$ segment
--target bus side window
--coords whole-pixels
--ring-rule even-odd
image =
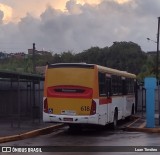
[[[107,97],[110,97],[112,94],[111,89],[112,91],[111,86],[111,78],[108,78],[107,76],[106,81],[106,89]]]
[[[122,93],[122,82],[121,77],[116,75],[112,75],[112,95],[121,95]]]
[[[99,79],[99,96],[106,96],[107,94],[106,93],[105,80],[105,74],[104,73],[100,73],[100,71],[98,75]]]
[[[134,79],[128,78],[127,79],[127,93],[129,94],[133,94],[134,92]]]
[[[126,79],[123,79],[122,82],[122,93],[123,95],[127,95],[127,83]]]

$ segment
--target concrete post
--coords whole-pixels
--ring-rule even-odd
[[[146,77],[145,79],[144,86],[145,84],[146,94],[146,114],[147,128],[154,128],[155,126],[155,94],[156,82],[156,78],[152,77]]]

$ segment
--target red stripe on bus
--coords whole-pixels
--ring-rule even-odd
[[[112,103],[112,98],[111,97],[109,98],[105,98],[99,99],[99,105],[107,104]]]
[[[48,87],[47,90],[47,95],[48,97],[67,98],[92,98],[93,93],[93,89],[85,87],[77,86],[54,86],[52,87]]]

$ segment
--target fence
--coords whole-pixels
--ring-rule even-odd
[[[8,74],[5,74],[5,77],[1,78],[0,77],[0,120],[4,120],[11,121],[11,123],[12,127],[15,123],[19,126],[20,126],[22,120],[30,120],[34,121],[36,120],[40,121],[42,117],[42,112],[43,92],[43,81],[44,81],[43,77],[30,75],[25,75],[13,73],[11,74],[12,73]],[[1,77],[1,73],[0,76]]]
[[[1,71],[0,73],[0,120],[7,120],[11,121],[11,123],[12,127],[15,123],[19,126],[23,120],[37,121],[38,120],[40,122],[42,118],[43,100],[43,90],[44,78],[39,76],[27,75],[22,75],[11,73],[13,74],[6,74],[1,77]],[[146,110],[146,95],[145,90],[142,85],[137,91],[137,100],[136,111],[141,112],[143,117]],[[160,90],[160,86],[158,86],[155,91],[155,113],[158,114],[159,112],[159,106]]]
[[[142,113],[142,117],[146,111],[146,91],[144,87],[142,85],[137,91],[138,95],[136,96],[138,97],[137,102],[137,112],[141,112]],[[158,117],[160,111],[159,107],[160,109],[160,86],[157,86],[155,90],[155,117]]]

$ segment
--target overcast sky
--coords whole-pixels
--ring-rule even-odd
[[[53,51],[59,53],[70,50],[76,53],[80,52],[94,46],[98,46],[102,48],[107,46],[111,46],[115,41],[131,41],[140,45],[144,52],[156,50],[156,43],[147,40],[148,36],[151,39],[156,41],[157,37],[158,18],[160,15],[160,0],[76,0],[30,0],[26,1],[20,0],[0,0],[0,51],[13,52],[27,52],[27,49],[32,48],[32,43],[36,43],[36,49]]]

